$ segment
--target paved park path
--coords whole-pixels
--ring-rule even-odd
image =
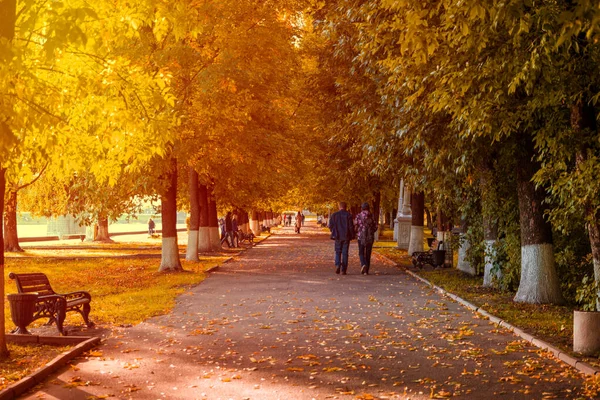
[[[457,397],[467,399],[548,399],[587,398],[583,391],[583,377],[573,369],[547,356],[506,330],[501,329],[449,299],[441,296],[399,269],[374,256],[369,277],[360,275],[355,243],[351,244],[349,274],[345,276],[334,274],[332,242],[315,226],[305,228],[299,236],[288,227],[223,266],[201,284],[180,297],[176,308],[167,315],[149,320],[137,326],[115,330],[91,356],[74,360],[73,366],[50,378],[27,399],[94,399],[98,398],[169,399],[423,399]]]

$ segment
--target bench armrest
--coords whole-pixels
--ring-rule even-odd
[[[57,294],[54,294],[50,295],[38,296],[36,302],[44,302],[50,300],[54,300],[63,299],[64,301],[64,296]]]

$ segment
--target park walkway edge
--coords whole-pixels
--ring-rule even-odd
[[[497,317],[491,314],[482,308],[477,306],[454,294],[447,291],[415,273],[405,268],[405,272],[427,285],[431,287],[441,294],[450,298],[465,307],[489,319],[490,322],[509,330],[524,340],[541,349],[549,352],[557,359],[576,369],[582,373],[591,376],[600,375],[600,369],[594,367],[589,364],[578,359],[550,344]],[[400,264],[381,254],[377,253],[377,256],[389,263],[399,267]]]
[[[101,340],[99,337],[87,337],[81,336],[76,339],[80,339],[80,343],[67,351],[61,353],[43,367],[38,369],[29,375],[14,383],[0,392],[0,400],[12,400],[31,389],[36,385],[43,382],[49,375],[66,365],[70,360],[81,355],[99,344]],[[27,337],[29,341],[39,343],[50,342],[55,345],[60,345],[63,340],[65,345],[72,344],[75,337],[41,337],[33,335]],[[14,341],[23,342],[20,338]],[[22,335],[13,335],[16,336],[24,336]]]

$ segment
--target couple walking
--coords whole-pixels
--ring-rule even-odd
[[[361,206],[362,211],[356,216],[356,220],[353,221],[352,216],[346,209],[348,205],[344,202],[339,202],[339,211],[332,214],[328,226],[331,232],[331,239],[335,240],[335,258],[336,274],[342,273],[343,275],[347,275],[349,242],[356,237],[358,240],[359,254],[361,265],[361,274],[368,275],[369,271],[371,254],[374,241],[374,237],[378,227],[375,219],[369,210],[369,204],[365,202]]]

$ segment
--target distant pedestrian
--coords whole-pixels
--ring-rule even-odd
[[[221,246],[226,241],[229,248],[233,247],[233,231],[232,218],[232,214],[231,212],[227,212],[225,219],[224,227],[225,229],[225,235],[222,237],[221,242]]]
[[[148,221],[148,233],[151,238],[154,234],[155,230],[155,223],[151,216]]]
[[[344,202],[339,202],[339,211],[332,214],[328,225],[331,232],[331,239],[335,240],[335,260],[336,274],[342,273],[345,276],[347,272],[348,262],[348,253],[350,241],[354,238],[354,229],[352,216],[346,209],[348,205]]]
[[[375,239],[375,233],[378,228],[378,224],[370,210],[369,204],[365,202],[361,207],[362,211],[356,216],[355,224],[359,250],[359,255],[361,263],[361,274],[368,275],[370,267],[370,262],[373,244]]]
[[[298,211],[296,218],[295,229],[297,234],[300,234],[300,230],[302,226],[302,222],[303,220],[301,211]]]
[[[287,226],[291,226],[292,219],[292,215],[290,214],[288,214],[287,217]]]
[[[301,225],[304,226],[305,219],[305,215],[302,213],[300,213],[301,217]]]
[[[239,229],[238,225],[237,214],[233,214],[232,221],[232,229],[231,242],[234,248],[235,247],[239,247],[239,240],[238,231]]]

